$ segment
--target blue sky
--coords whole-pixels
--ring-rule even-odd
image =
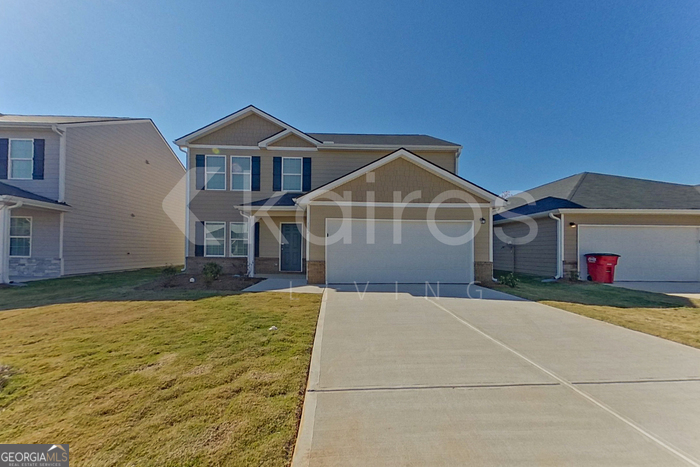
[[[585,170],[700,185],[700,1],[535,1],[473,2],[407,1],[387,2],[356,0],[339,2],[319,1],[140,1],[4,0],[0,9],[0,71],[0,113],[100,115],[151,117],[170,141],[251,103],[306,132],[426,133],[464,145],[459,174],[495,192],[525,189]]]

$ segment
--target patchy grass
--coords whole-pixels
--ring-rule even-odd
[[[308,294],[293,295],[270,293],[212,296],[213,292],[153,291],[134,289],[159,277],[159,270],[44,281],[27,287],[0,290],[2,308],[23,308],[0,312],[0,367],[9,369],[0,378],[6,386],[0,390],[0,440],[5,443],[70,443],[74,465],[234,465],[287,465],[291,458],[302,403],[320,296]],[[278,331],[267,331],[274,324]]]
[[[700,348],[700,301],[680,297],[621,288],[589,282],[572,282],[568,281],[542,282],[542,278],[525,275],[516,275],[520,281],[515,288],[499,285],[493,286],[498,290],[596,319],[650,334],[694,347]]]

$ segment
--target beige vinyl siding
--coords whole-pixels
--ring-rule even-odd
[[[413,192],[420,192],[420,198],[411,199],[411,202],[422,203],[430,203],[445,192],[456,190],[463,194],[464,198],[452,198],[442,201],[448,203],[490,203],[474,194],[465,192],[463,188],[429,172],[425,169],[406,159],[399,158],[372,171],[339,186],[332,191],[341,197],[345,196],[345,192],[350,192],[353,201],[368,202],[368,193],[373,193],[373,202],[395,202],[395,192],[403,199]]]
[[[31,257],[38,259],[56,259],[60,258],[60,212],[41,209],[23,208],[19,208],[11,211],[11,217],[32,217],[31,248]]]
[[[58,200],[59,192],[59,162],[60,140],[59,136],[53,131],[37,129],[36,130],[5,128],[0,129],[0,138],[17,139],[45,139],[44,180],[17,180],[9,179],[9,172],[7,180],[2,179],[2,182],[54,200]]]
[[[269,145],[275,147],[316,147],[316,145],[294,134],[290,134],[276,141]]]
[[[312,188],[316,188],[343,176],[388,154],[388,151],[368,151],[364,152],[344,151],[317,151],[273,150],[255,149],[249,150],[219,149],[217,155],[226,155],[227,173],[227,188],[230,188],[230,155],[247,156],[261,156],[261,191],[250,192],[211,190],[196,190],[196,155],[216,154],[211,149],[191,148],[189,152],[189,167],[193,169],[188,172],[190,185],[190,208],[189,237],[190,241],[189,256],[194,256],[195,221],[228,221],[241,222],[243,218],[235,206],[271,197],[274,193],[272,189],[273,177],[273,157],[312,157]],[[454,152],[418,152],[421,156],[449,170],[454,169]]]
[[[64,261],[66,274],[132,269],[184,263],[184,209],[177,208],[184,205],[185,195],[183,182],[179,184],[184,175],[184,170],[164,140],[149,121],[68,127],[66,131],[66,201],[73,209],[64,216]],[[173,214],[173,219],[167,215],[164,208]]]
[[[191,144],[222,145],[257,146],[259,142],[283,130],[283,128],[266,119],[254,114],[252,114],[218,129],[191,142]]]
[[[573,222],[577,224],[610,225],[679,225],[700,226],[700,215],[634,214],[591,214],[583,212],[574,214],[564,214],[565,227],[564,256],[565,262],[576,264],[577,260],[578,236],[578,228],[571,228],[569,223]]]
[[[503,242],[497,235],[498,229],[502,229],[503,233],[515,239],[527,236],[530,230],[529,225],[519,222],[513,222],[494,226],[494,237],[493,241],[494,253],[494,269],[541,276],[552,277],[557,274],[557,222],[549,218],[535,219],[537,226],[537,233],[535,238],[529,243],[522,245],[509,245]]]
[[[309,230],[311,234],[308,256],[309,261],[325,261],[325,218],[356,218],[363,219],[367,218],[367,208],[360,207],[318,206],[311,203],[309,215]],[[454,208],[444,207],[437,210],[435,220],[473,220],[476,233],[474,240],[474,260],[478,262],[490,262],[490,248],[488,211],[486,207],[484,216],[488,222],[482,225],[479,220],[482,215],[477,213],[477,215],[469,208]],[[427,219],[428,208],[417,208],[413,207],[404,209],[401,219],[410,220],[423,220]],[[374,208],[374,219],[390,219],[394,218],[393,208],[385,208]]]

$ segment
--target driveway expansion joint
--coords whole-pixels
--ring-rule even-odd
[[[677,379],[648,379],[632,380],[610,381],[585,381],[571,382],[572,385],[603,385],[626,384],[636,384],[659,383],[671,383],[694,382],[700,382],[700,378],[679,378]]]
[[[544,382],[540,383],[505,383],[483,384],[461,384],[439,385],[413,386],[376,387],[340,388],[312,389],[307,390],[307,393],[321,393],[344,392],[379,391],[393,391],[416,390],[445,389],[469,389],[508,388],[515,387],[519,388],[526,387],[561,386],[560,382]]]

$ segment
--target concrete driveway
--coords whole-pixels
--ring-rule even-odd
[[[424,286],[357,289],[352,287],[326,290],[314,347],[302,422],[292,466],[461,466],[465,465],[534,466],[548,465],[645,466],[700,465],[700,350],[491,291],[472,287],[472,297],[482,293],[482,299],[469,299],[463,286],[441,286],[439,298],[426,299]]]

